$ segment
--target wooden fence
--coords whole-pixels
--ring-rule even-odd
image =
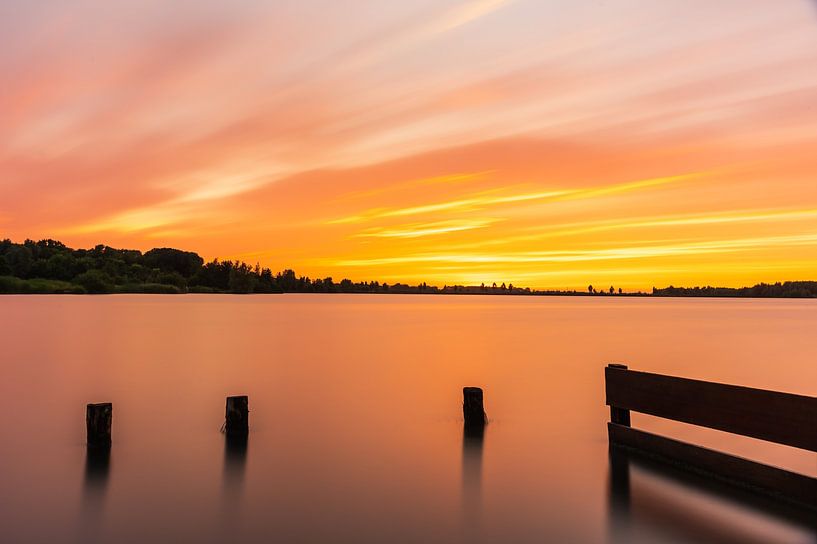
[[[608,365],[605,370],[606,402],[611,408],[611,421],[607,424],[610,445],[631,449],[687,469],[810,508],[817,509],[817,479],[753,461],[636,429],[631,426],[630,411],[641,413],[781,444],[817,453],[817,398],[800,395],[743,387],[630,370],[624,365]]]

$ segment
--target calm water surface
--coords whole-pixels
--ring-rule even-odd
[[[816,529],[793,512],[680,477],[655,466],[608,456],[602,370],[607,362],[625,362],[632,368],[817,396],[817,301],[327,295],[233,296],[211,295],[160,296],[121,295],[92,297],[0,296],[0,410],[6,425],[0,444],[0,539],[4,542],[351,542],[355,543],[542,542],[815,542]],[[635,425],[817,476],[817,458],[800,451],[633,415]],[[84,418],[86,402],[114,402],[113,447],[110,456],[86,456]],[[251,432],[246,447],[228,447],[221,433],[225,395],[249,394]],[[482,439],[462,436],[461,387],[483,386],[490,423]]]

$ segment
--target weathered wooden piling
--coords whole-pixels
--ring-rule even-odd
[[[88,403],[86,411],[87,444],[90,446],[111,446],[112,411],[112,403]]]
[[[225,431],[228,436],[238,436],[248,434],[249,429],[248,424],[248,396],[245,395],[241,396],[231,396],[226,399]]]
[[[486,424],[487,420],[483,405],[483,390],[478,387],[463,387],[463,414],[466,428],[481,428]]]
[[[610,405],[611,417],[611,422],[628,427],[631,426],[630,410],[617,407]],[[626,370],[628,369],[627,365],[621,364],[607,364],[608,368]]]

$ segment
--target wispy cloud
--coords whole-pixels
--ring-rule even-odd
[[[737,224],[751,222],[762,222],[778,224],[782,222],[799,221],[817,219],[817,209],[790,209],[786,210],[749,210],[704,214],[690,214],[662,217],[635,218],[624,220],[584,221],[533,227],[518,230],[540,231],[535,233],[509,236],[494,240],[484,240],[480,242],[460,245],[460,249],[471,247],[485,247],[493,245],[504,245],[521,242],[531,242],[552,238],[567,237],[588,234],[633,229],[653,229],[663,227],[693,227],[715,225]]]
[[[468,230],[483,228],[497,222],[499,219],[489,218],[482,218],[480,219],[447,220],[427,223],[417,223],[393,228],[377,227],[365,230],[354,235],[355,237],[392,238],[413,238],[457,232]]]
[[[500,9],[505,6],[510,4],[513,0],[470,0],[456,6],[443,14],[432,23],[428,25],[429,31],[436,33],[449,31],[467,24]]]
[[[511,3],[514,0],[464,0],[448,6],[441,2],[441,7],[426,15],[421,15],[408,18],[407,22],[392,25],[387,32],[375,34],[372,38],[360,41],[350,48],[344,50],[332,60],[336,66],[345,70],[358,70],[432,39],[475,21],[492,13]]]
[[[339,197],[348,200],[375,197],[387,193],[391,193],[408,189],[445,184],[463,183],[483,179],[490,173],[488,172],[479,172],[471,173],[463,172],[429,177],[398,182],[387,183],[379,187],[362,191],[353,191],[342,195]]]
[[[464,209],[469,210],[481,209],[492,206],[533,201],[579,199],[590,199],[613,194],[629,192],[698,178],[703,174],[685,174],[673,176],[661,177],[586,189],[558,189],[512,194],[501,194],[504,189],[496,189],[478,194],[472,195],[467,198],[396,209],[372,209],[356,215],[330,220],[326,224],[358,223],[374,219],[417,215]]]
[[[798,235],[680,243],[671,245],[639,246],[604,249],[594,249],[563,251],[532,251],[512,253],[466,254],[427,253],[394,257],[346,260],[334,263],[339,266],[364,266],[432,262],[464,264],[478,263],[568,263],[603,260],[638,259],[685,255],[698,255],[739,251],[783,245],[790,246],[800,246],[817,242],[817,233]]]

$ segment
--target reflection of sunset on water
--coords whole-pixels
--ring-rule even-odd
[[[5,380],[0,380],[0,409],[15,416],[15,433],[0,444],[0,480],[15,493],[0,492],[0,517],[6,542],[59,541],[79,523],[81,535],[107,542],[210,541],[227,534],[248,542],[290,541],[313,542],[609,542],[608,536],[641,534],[645,543],[741,541],[802,542],[814,534],[780,512],[731,495],[724,497],[643,464],[617,462],[609,457],[603,367],[610,361],[626,362],[634,369],[809,395],[817,394],[817,366],[806,348],[813,336],[814,301],[589,297],[435,296],[288,294],[247,296],[213,295],[12,296],[0,300]],[[815,476],[814,453],[633,413],[634,427]],[[84,449],[84,405],[90,398],[114,402],[113,455],[93,464]],[[225,417],[225,395],[249,395],[250,438],[233,442],[218,431]],[[489,423],[474,434],[463,423],[463,386],[482,386]]]

